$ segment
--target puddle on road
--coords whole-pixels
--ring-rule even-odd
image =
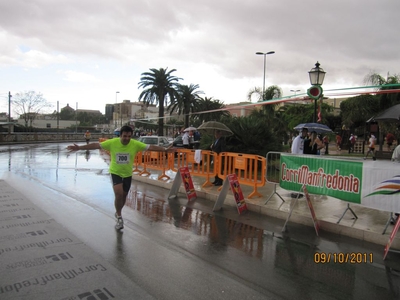
[[[138,191],[131,191],[128,196],[126,205],[142,214],[154,222],[162,222],[170,224],[182,229],[190,231],[198,235],[207,237],[211,243],[215,244],[215,249],[219,248],[217,244],[236,248],[248,254],[260,257],[262,256],[264,239],[264,230],[224,217],[212,215],[193,208],[183,206],[176,201],[159,200],[152,197],[147,196],[143,193]]]

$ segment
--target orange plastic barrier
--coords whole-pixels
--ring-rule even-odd
[[[214,152],[207,150],[178,149],[175,153],[175,155],[171,154],[172,156],[169,157],[169,167],[172,171],[176,172],[182,167],[188,167],[189,171],[192,176],[196,176],[205,177],[206,181],[203,186],[211,185],[210,178],[215,177],[216,173],[216,169],[211,167],[211,162],[216,160],[217,154]],[[196,160],[196,152],[197,154],[197,163]]]
[[[158,177],[158,180],[165,179],[167,180],[171,178],[167,175],[165,173],[166,170],[169,169],[169,163],[170,159],[168,157],[173,154],[170,154],[154,151],[146,151],[137,153],[136,157],[135,157],[133,173],[137,172],[142,176],[149,176],[151,173],[146,168],[152,169],[159,170],[163,173]],[[143,170],[138,169],[142,165]]]
[[[263,157],[256,155],[225,152],[220,153],[217,166],[218,166],[218,177],[223,178],[227,176],[225,175],[236,173],[239,183],[246,185],[253,186],[253,191],[246,197],[251,198],[255,196],[261,197],[262,195],[256,189],[265,185],[266,159]]]

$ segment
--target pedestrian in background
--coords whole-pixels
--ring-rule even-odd
[[[323,142],[325,146],[325,155],[328,155],[329,153],[329,138],[326,134],[323,138]]]
[[[301,132],[293,141],[291,149],[291,153],[296,154],[304,154],[304,141],[308,136],[308,128],[303,127]]]
[[[385,137],[388,148],[388,151],[391,151],[391,148],[393,144],[393,142],[395,138],[393,134],[391,133],[387,133],[386,137]]]
[[[222,137],[222,133],[220,130],[216,130],[215,133],[215,139],[214,143],[210,146],[211,151],[215,152],[218,154],[222,152],[225,152],[226,148],[225,140],[223,136]],[[216,186],[220,186],[223,184],[223,180],[222,179],[218,177],[218,171],[222,170],[221,171],[222,173],[223,169],[223,163],[224,163],[222,159],[220,159],[220,166],[219,170],[217,170],[217,174],[215,175],[215,179],[213,183]]]
[[[375,160],[376,160],[375,155],[375,149],[376,139],[374,135],[372,134],[370,134],[369,137],[369,141],[368,150],[365,157],[364,156],[364,160],[368,157],[369,153],[372,153],[372,159]]]
[[[187,149],[191,148],[190,147],[190,140],[189,133],[187,132],[183,132],[182,139],[183,147]]]
[[[87,130],[84,135],[84,137],[87,145],[88,144],[89,144],[91,137],[91,132],[90,134],[89,130]]]
[[[324,146],[322,142],[317,135],[316,131],[312,131],[309,136],[309,137],[304,140],[304,147],[303,152],[304,154],[308,154],[319,155],[319,150],[323,148]]]
[[[349,139],[349,153],[353,152],[354,154],[354,148],[356,141],[356,136],[353,134],[352,133]]]
[[[338,151],[342,151],[341,150],[342,137],[338,134],[336,134],[336,146]]]

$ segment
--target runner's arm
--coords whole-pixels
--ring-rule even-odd
[[[154,145],[149,145],[149,147],[145,150],[149,151],[166,152],[172,152],[169,150],[175,150],[171,147],[173,147],[173,144],[170,144],[169,146],[165,148],[165,147],[158,146]]]
[[[100,145],[100,143],[91,143],[89,144],[80,146],[76,144],[75,144],[68,146],[67,147],[68,150],[72,151],[85,150],[89,150],[102,149]]]

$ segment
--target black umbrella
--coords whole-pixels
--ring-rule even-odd
[[[320,134],[321,133],[332,133],[332,130],[326,125],[318,123],[302,123],[294,127],[294,129],[300,131],[304,128],[307,128],[309,132],[314,131]]]
[[[397,104],[387,109],[375,117],[372,118],[373,120],[378,121],[400,121],[400,104]]]

